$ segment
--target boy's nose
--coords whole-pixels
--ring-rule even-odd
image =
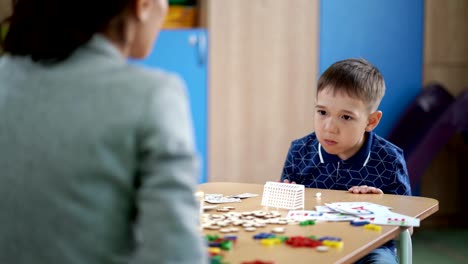
[[[325,120],[324,128],[326,132],[333,133],[337,134],[339,129],[338,127],[333,119],[332,120],[331,118],[326,121]]]

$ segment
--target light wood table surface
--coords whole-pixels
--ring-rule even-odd
[[[307,236],[314,235],[318,237],[330,236],[343,238],[344,246],[340,249],[331,249],[327,252],[319,252],[311,248],[294,248],[285,244],[270,246],[261,245],[257,240],[253,239],[254,235],[263,232],[270,232],[276,225],[268,225],[253,232],[245,232],[241,226],[239,233],[230,233],[239,236],[236,245],[229,251],[225,251],[224,261],[233,264],[256,260],[271,261],[277,264],[299,263],[351,263],[359,259],[386,242],[399,237],[402,232],[407,232],[407,228],[392,226],[383,226],[380,232],[353,226],[346,222],[319,222],[312,226],[286,225],[286,232],[281,235],[290,236]],[[430,198],[384,194],[354,194],[344,191],[321,189],[305,188],[305,210],[315,210],[315,206],[335,202],[369,202],[392,207],[394,212],[418,218],[423,220],[438,210],[438,201]],[[263,184],[255,184],[220,182],[199,184],[199,189],[206,194],[222,194],[226,196],[235,194],[248,193],[258,194],[260,196],[244,199],[239,203],[220,204],[219,207],[228,206],[236,207],[235,212],[262,210],[261,202],[263,190]],[[204,234],[217,234],[221,236],[227,235],[215,230],[203,230]],[[212,214],[225,214],[214,210],[205,212]],[[283,218],[289,210],[280,209]],[[320,200],[315,197],[317,191],[322,194]]]

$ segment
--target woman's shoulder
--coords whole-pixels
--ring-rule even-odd
[[[101,83],[101,79],[106,79],[105,84],[110,84],[114,87],[129,87],[134,90],[145,89],[164,89],[164,87],[178,85],[182,82],[181,78],[174,72],[170,72],[160,68],[144,66],[137,61],[128,59],[121,55],[117,49],[104,37],[100,35],[95,35],[89,42],[78,50],[70,60],[69,66],[72,71],[76,71],[84,73],[88,76],[92,77],[97,83]]]
[[[164,96],[168,94],[173,94],[175,93],[181,96],[185,96],[187,92],[185,82],[179,74],[162,69],[156,68],[147,68],[136,65],[128,64],[122,72],[122,76],[127,84],[128,88],[135,90],[135,92],[139,91],[145,94],[151,94],[154,96]]]
[[[177,73],[168,71],[160,68],[152,68],[131,64],[126,64],[122,70],[122,74],[127,75],[128,78],[134,80],[136,84],[139,84],[143,86],[147,85],[152,87],[157,86],[162,86],[179,82],[183,82],[181,78]]]

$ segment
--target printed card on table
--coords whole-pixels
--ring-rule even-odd
[[[259,196],[259,194],[247,193],[243,193],[241,194],[231,195],[227,197],[232,198],[238,198],[243,199],[248,198],[255,197]]]
[[[319,212],[326,213],[330,213],[339,212],[335,210],[334,210],[331,208],[327,206],[315,206],[316,211]]]
[[[316,211],[296,210],[290,210],[286,216],[286,218],[288,218],[293,219],[298,221],[309,220],[315,220],[320,218],[323,217],[323,213],[318,212]]]
[[[340,212],[345,213],[351,214],[359,216],[380,214],[388,212],[391,208],[381,205],[365,202],[336,202],[338,203],[333,203],[327,204],[325,205],[332,209]]]
[[[205,194],[205,201],[209,203],[215,204],[228,203],[241,202],[241,199],[239,198],[235,198],[225,197],[221,194]]]
[[[412,226],[418,227],[420,224],[420,220],[416,218],[405,215],[400,214],[390,211],[391,208],[382,205],[365,202],[342,202],[338,203],[325,204],[329,207],[340,212],[357,216],[359,220],[365,220],[370,222],[370,223],[382,225]]]
[[[363,220],[368,221],[373,224],[384,225],[408,226],[419,227],[420,225],[420,220],[416,218],[405,215],[389,212],[388,214],[382,215],[377,215],[370,217],[360,217],[359,220]]]
[[[293,210],[288,212],[286,218],[292,219],[298,221],[312,220],[321,221],[348,221],[355,220],[357,216],[347,214],[343,214],[338,212],[321,212],[315,211],[297,210]]]

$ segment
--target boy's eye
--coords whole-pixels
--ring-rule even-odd
[[[326,111],[324,110],[317,110],[317,113],[320,115],[326,115]]]
[[[342,118],[343,119],[348,121],[353,119],[351,116],[347,115],[343,115]]]

